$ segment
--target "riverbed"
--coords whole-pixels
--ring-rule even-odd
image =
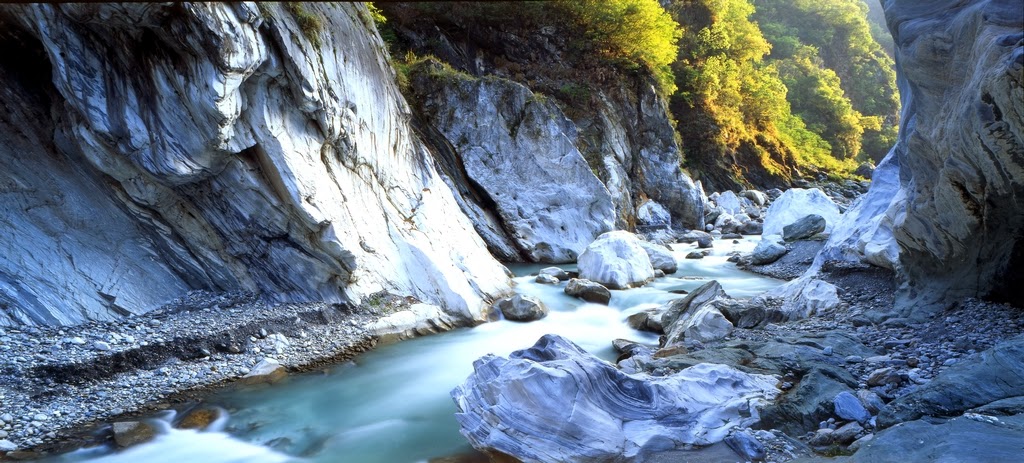
[[[732,251],[750,252],[758,237],[742,240],[717,240],[712,254],[702,259],[685,259],[696,245],[672,244],[679,271],[635,290],[614,291],[609,305],[590,304],[563,294],[564,283],[553,285],[536,284],[532,275],[543,265],[508,265],[516,275],[516,292],[541,298],[552,312],[544,319],[530,323],[501,321],[383,346],[348,363],[314,374],[296,375],[270,387],[227,390],[209,397],[206,404],[223,409],[223,417],[205,431],[171,429],[172,412],[151,418],[161,432],[154,441],[115,453],[109,446],[82,450],[53,459],[62,462],[292,462],[418,462],[471,450],[459,432],[449,391],[471,374],[474,360],[487,353],[505,355],[533,344],[542,334],[554,333],[565,337],[598,356],[612,362],[616,356],[610,341],[621,338],[655,345],[657,336],[631,329],[624,322],[630,314],[685,296],[677,290],[689,291],[714,278],[732,297],[752,297],[783,282],[739,270],[726,260]]]

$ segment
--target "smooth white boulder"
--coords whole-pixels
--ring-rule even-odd
[[[841,218],[841,214],[837,205],[819,189],[804,189],[794,188],[786,191],[772,203],[766,212],[762,231],[762,235],[783,234],[783,228],[810,214],[817,214],[826,220],[825,233],[830,233]]]
[[[678,268],[678,264],[674,256],[670,250],[664,246],[641,240],[638,242],[647,254],[651,262],[652,266],[655,270],[661,270],[666,274],[672,274],[676,272]]]
[[[624,289],[632,287],[641,286],[654,279],[654,269],[648,255],[634,234],[620,230],[605,233],[601,235],[584,250],[577,263],[580,278],[590,280],[601,284],[611,289]]]
[[[474,371],[465,382],[452,391],[461,432],[478,450],[502,452],[524,462],[566,462],[631,461],[650,452],[669,450],[687,445],[708,445],[723,440],[732,428],[750,426],[759,420],[758,407],[777,396],[776,378],[765,375],[748,374],[727,366],[707,363],[691,367],[671,376],[655,377],[644,374],[628,374],[586,352],[568,340],[555,335],[545,335],[531,348],[513,352],[507,359],[489,354],[474,362]]]

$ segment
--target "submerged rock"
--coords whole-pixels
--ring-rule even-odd
[[[590,280],[601,284],[611,289],[623,289],[643,285],[654,279],[654,269],[646,252],[635,235],[625,231],[613,231],[601,235],[595,241],[588,245],[577,262],[580,278]]]
[[[546,334],[531,348],[514,352],[507,359],[488,354],[474,362],[474,373],[461,385],[452,391],[462,434],[479,450],[509,455],[525,462],[573,461],[578,462],[625,461],[653,452],[669,450],[685,445],[707,445],[723,440],[732,428],[749,426],[757,422],[756,407],[778,395],[774,377],[749,374],[722,365],[704,364],[695,366],[668,377],[625,374],[561,337]]]
[[[149,424],[137,421],[132,421],[128,422],[117,422],[112,424],[112,429],[114,440],[118,447],[128,447],[152,440],[156,434],[156,430]]]
[[[570,296],[579,298],[589,302],[604,304],[608,304],[612,295],[609,290],[601,284],[585,279],[574,279],[569,280],[569,281],[564,289],[564,293]]]

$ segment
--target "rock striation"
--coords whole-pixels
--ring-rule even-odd
[[[874,171],[872,186],[865,198],[854,207],[826,250],[829,258],[857,258],[899,270],[904,285],[898,295],[899,317],[929,315],[953,298],[987,296],[1021,305],[1024,295],[1019,289],[1024,282],[1024,215],[1017,213],[1024,194],[1024,14],[1018,2],[983,0],[964,2],[946,0],[925,4],[908,0],[895,0],[884,3],[886,18],[896,44],[897,79],[903,103],[900,132],[896,145]]]
[[[523,85],[506,79],[481,79],[446,68],[437,61],[420,67],[414,78],[417,95],[422,95],[419,107],[424,115],[451,143],[461,160],[467,175],[489,198],[511,240],[529,261],[557,263],[573,262],[598,235],[612,229],[615,221],[612,199],[606,188],[593,173],[575,144],[576,127],[553,102],[536,95]]]
[[[474,362],[474,374],[452,392],[462,433],[478,450],[511,456],[523,462],[573,461],[578,462],[623,462],[686,445],[706,445],[722,441],[732,428],[750,426],[758,421],[757,407],[778,395],[775,377],[744,373],[733,368],[709,363],[694,366],[670,376],[629,375],[587,353],[571,342],[555,335],[545,335],[531,348],[514,352],[507,358],[488,355]]]
[[[301,28],[295,13],[282,4],[166,4],[11,5],[0,8],[0,42],[13,52],[0,55],[0,134],[0,249],[0,324],[25,323],[65,324],[110,319],[150,310],[192,289],[253,291],[275,301],[355,301],[383,289],[439,305],[459,318],[480,318],[487,299],[509,290],[509,281],[459,207],[422,142],[411,132],[406,105],[365,7],[356,4],[300,6],[322,24],[320,28]]]

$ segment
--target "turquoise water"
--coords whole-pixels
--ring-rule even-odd
[[[512,265],[517,292],[542,298],[551,311],[548,317],[532,323],[498,322],[384,346],[323,373],[298,375],[270,387],[220,393],[207,401],[228,410],[228,417],[207,431],[175,430],[165,425],[156,440],[115,454],[106,448],[78,451],[57,460],[66,461],[182,463],[187,462],[326,462],[417,462],[470,450],[459,432],[449,391],[471,374],[473,361],[486,353],[504,355],[532,345],[542,334],[559,333],[607,361],[616,358],[610,342],[618,337],[656,345],[657,336],[631,329],[623,322],[628,315],[682,296],[668,292],[676,289],[691,290],[714,278],[733,297],[751,297],[782,282],[738,270],[726,260],[731,250],[751,251],[756,240],[744,240],[737,244],[716,240],[714,254],[698,261],[683,258],[695,245],[672,245],[680,267],[677,273],[637,289],[613,292],[610,306],[586,303],[562,294],[565,282],[557,286],[535,284],[529,275],[545,265]]]

